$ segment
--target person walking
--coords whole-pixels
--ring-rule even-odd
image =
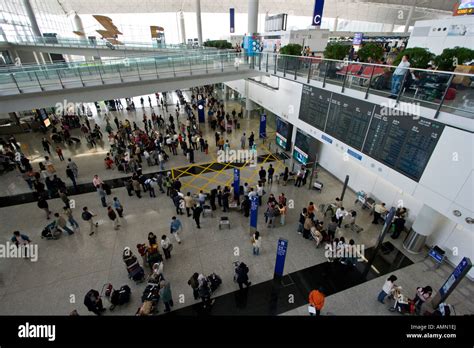
[[[184,214],[182,208],[184,205],[184,198],[179,194],[175,194],[175,195],[172,199],[174,204],[176,208],[176,214],[178,215],[182,215]]]
[[[268,170],[267,169],[268,179],[268,183],[271,184],[273,183],[274,172],[275,170],[272,165],[273,164],[270,164]]]
[[[329,242],[331,242],[334,240],[338,225],[337,220],[335,216],[334,216],[331,218],[331,222],[329,223],[327,227],[327,231],[329,238]]]
[[[247,265],[245,263],[241,262],[238,266],[235,271],[236,273],[236,280],[241,291],[243,289],[243,285],[246,285],[247,289],[251,284],[252,283],[248,281],[249,279],[248,275],[249,269]]]
[[[119,219],[116,213],[111,206],[108,206],[107,209],[107,214],[109,218],[113,223],[113,226],[115,230],[118,230],[120,226]]]
[[[319,289],[312,290],[309,295],[309,308],[310,306],[309,312],[311,316],[316,315],[316,316],[320,316],[320,314],[325,302],[325,293],[324,289],[320,287]],[[310,308],[312,307],[313,309]]]
[[[89,235],[93,235],[96,232],[98,232],[98,222],[94,222],[92,218],[96,216],[97,215],[90,211],[89,211],[87,207],[83,207],[82,218],[85,221],[89,223],[90,227],[90,231]]]
[[[72,227],[77,231],[80,228],[78,222],[74,219],[71,208],[67,206],[63,207],[64,214],[67,218],[67,220]]]
[[[123,207],[121,203],[117,197],[114,197],[113,200],[112,204],[114,209],[115,209],[118,214],[119,217],[122,218],[123,218]]]
[[[287,209],[286,205],[284,205],[280,203],[278,206],[278,209],[280,213],[280,222],[281,226],[283,226],[285,225],[285,221],[287,213]]]
[[[51,155],[50,148],[51,143],[45,138],[43,138],[42,141],[42,146],[45,152],[46,152],[50,155]]]
[[[58,193],[59,197],[63,202],[66,207],[70,207],[70,200],[65,192],[64,192],[60,190],[58,190]]]
[[[191,215],[190,213],[191,209],[195,206],[195,202],[193,197],[192,197],[190,192],[187,192],[187,195],[184,197],[185,207],[187,213],[187,217],[190,217]]]
[[[195,300],[199,299],[199,283],[198,279],[199,275],[196,271],[190,278],[188,281],[188,285],[192,288],[193,292],[193,296]]]
[[[68,163],[67,168],[72,170],[73,173],[75,178],[77,179],[78,177],[78,167],[76,163],[70,158],[68,158]]]
[[[71,181],[75,190],[77,190],[77,187],[76,178],[72,169],[68,166],[67,166],[66,170],[66,174],[69,178]]]
[[[162,235],[162,237],[160,243],[164,253],[165,257],[165,259],[167,259],[171,258],[172,244],[170,240],[166,235]]]
[[[137,179],[133,178],[132,181],[132,187],[134,191],[138,198],[141,198],[141,187],[140,183]]]
[[[58,213],[56,213],[54,214],[55,218],[55,224],[56,228],[62,232],[65,231],[70,235],[74,234],[74,231],[67,227],[67,223],[65,219]]]
[[[259,255],[260,248],[261,246],[261,239],[259,231],[256,231],[253,235],[252,239],[253,249],[253,255]]]
[[[165,306],[165,308],[164,312],[170,312],[174,304],[173,303],[171,289],[170,282],[163,279],[160,283],[160,290],[159,292],[160,298]]]
[[[240,140],[241,145],[241,149],[245,149],[246,142],[247,138],[246,137],[246,133],[243,133],[243,134]]]
[[[343,207],[336,209],[336,213],[335,215],[337,222],[339,228],[341,228],[342,221],[343,219],[347,214],[344,207]]]
[[[64,161],[64,156],[62,150],[59,146],[58,147],[57,145],[55,150],[60,160],[60,161]]]
[[[177,216],[173,216],[170,225],[170,232],[175,238],[179,245],[181,242],[178,232],[179,233],[180,228],[182,231],[182,225],[180,220],[175,217]]]
[[[45,198],[41,196],[38,199],[37,205],[40,209],[44,210],[46,214],[46,218],[49,220],[52,213],[49,209],[49,206]]]
[[[377,298],[377,300],[383,304],[386,296],[390,295],[395,287],[396,287],[395,282],[397,279],[398,278],[394,275],[391,275],[385,282]]]
[[[200,229],[200,217],[203,210],[201,206],[196,204],[194,204],[193,211],[193,218],[195,221],[198,229]]]
[[[104,189],[103,188],[102,184],[101,184],[97,186],[96,189],[101,201],[103,207],[107,207],[107,203],[106,199],[107,195]]]

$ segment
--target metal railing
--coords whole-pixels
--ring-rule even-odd
[[[401,79],[392,80],[392,76],[396,66],[329,59],[301,56],[293,56],[262,52],[256,56],[255,69],[276,75],[306,83],[313,81],[321,81],[324,88],[327,83],[340,86],[342,94],[346,88],[355,89],[363,92],[366,100],[370,94],[393,98],[397,103],[401,101],[431,108],[436,110],[435,119],[442,110],[462,117],[474,118],[474,74],[422,69],[406,69]]]
[[[183,50],[187,49],[198,50],[217,50],[212,47],[193,47],[192,45],[180,44],[160,44],[152,42],[146,42],[124,41],[118,40],[121,44],[113,44],[104,39],[97,39],[93,41],[88,39],[59,37],[55,38],[43,37],[35,37],[24,39],[20,37],[16,37],[5,42],[15,45],[36,46],[68,47],[79,48],[94,48],[130,50],[148,50],[152,51],[161,50]]]
[[[252,67],[247,58],[240,53],[233,52],[219,53],[208,52],[197,54],[184,54],[180,56],[170,56],[123,58],[89,62],[61,63],[46,65],[34,65],[26,69],[20,69],[16,71],[0,72],[0,96],[29,93],[53,90],[111,84],[145,80],[152,80],[177,77],[181,76],[200,75],[216,72],[223,72],[247,70]]]

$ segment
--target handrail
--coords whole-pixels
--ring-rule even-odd
[[[346,64],[357,64],[365,66],[374,66],[395,69],[399,66],[385,64],[361,62],[348,60],[340,60],[320,57],[304,56],[299,56],[275,53],[262,52],[258,52],[257,55],[271,55],[281,57],[299,58],[302,59],[316,61],[328,61],[341,63]],[[437,73],[466,76],[474,77],[474,74],[470,74],[466,73],[456,72],[440,70],[434,70],[417,68],[413,68],[409,67],[408,70],[415,71],[420,71],[432,73]]]

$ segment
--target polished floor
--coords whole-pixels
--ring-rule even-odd
[[[398,239],[387,238],[393,245],[393,252],[376,258],[367,278],[361,279],[362,262],[354,269],[329,264],[322,248],[315,248],[314,242],[302,238],[296,231],[298,217],[302,208],[312,201],[317,205],[332,202],[341,192],[343,184],[322,168],[317,179],[325,184],[322,192],[275,183],[266,186],[267,195],[284,193],[292,204],[284,227],[277,222],[275,228],[266,228],[262,208],[258,215],[258,228],[262,235],[262,247],[260,256],[253,255],[249,231],[249,220],[235,210],[224,214],[230,218],[230,228],[219,229],[218,222],[223,213],[218,210],[213,215],[202,218],[202,229],[197,229],[193,220],[184,215],[179,217],[183,221],[182,244],[174,243],[172,258],[164,262],[164,276],[170,281],[175,305],[170,315],[201,315],[199,301],[195,301],[187,281],[194,272],[209,274],[214,272],[222,277],[223,283],[213,296],[217,299],[211,315],[307,315],[306,298],[310,289],[322,285],[330,291],[323,314],[337,314],[388,315],[387,308],[375,300],[387,273],[396,273],[407,293],[412,294],[417,286],[431,285],[436,291],[449,274],[448,265],[434,272],[425,256],[407,254],[402,247],[403,235]],[[74,214],[80,225],[80,231],[71,236],[63,235],[59,240],[45,240],[40,238],[40,232],[49,222],[34,202],[4,206],[0,210],[0,239],[8,241],[15,229],[27,234],[38,247],[39,257],[37,263],[25,259],[7,258],[0,262],[0,315],[66,315],[75,309],[82,315],[90,314],[83,304],[83,297],[89,289],[101,290],[104,284],[111,283],[117,288],[127,283],[133,291],[130,303],[107,312],[106,315],[134,315],[141,303],[141,296],[146,284],[136,284],[129,280],[122,258],[123,248],[129,246],[137,255],[136,244],[146,242],[148,232],[152,231],[157,235],[169,234],[169,221],[176,212],[171,200],[164,194],[157,193],[157,197],[129,197],[124,187],[118,186],[112,189],[112,197],[118,197],[125,209],[120,229],[115,231],[96,192],[86,192],[73,196],[76,208]],[[105,143],[102,150],[81,148],[74,153],[68,149],[65,156],[72,156],[79,166],[81,184],[88,185],[95,173],[108,180],[119,179],[124,174],[105,170],[100,152],[108,150]],[[365,245],[367,259],[381,231],[381,225],[372,225],[369,212],[354,205],[355,193],[348,190],[344,199],[346,208],[358,211],[358,223],[365,230],[358,234],[346,228],[339,229],[337,235]],[[227,183],[232,176],[231,168],[220,171],[182,177],[184,190],[194,192],[205,186],[207,191],[219,182]],[[289,243],[284,272],[284,286],[274,286],[273,279],[277,242],[279,238],[286,238]],[[472,283],[465,280],[452,296],[458,314],[472,313]],[[247,292],[240,292],[233,280],[233,261],[245,261],[250,269],[249,277],[253,284]],[[0,177],[3,193],[21,195],[28,192],[28,187],[14,172]],[[87,224],[80,219],[80,207],[87,206],[98,215],[99,232],[90,237]],[[241,129],[228,137],[236,148],[242,133],[259,130],[257,119],[243,120]],[[37,156],[41,156],[40,133],[20,136]],[[183,155],[172,157],[168,169],[190,166]],[[213,163],[212,151],[207,156],[198,152],[197,164]],[[51,211],[61,211],[63,204],[58,198],[49,201]],[[242,170],[242,182],[253,180],[253,171]],[[288,165],[275,157],[270,163],[282,166]],[[206,126],[206,138],[213,140],[213,134]],[[157,172],[158,167],[144,168],[144,172]],[[269,144],[259,144],[262,155]],[[241,107],[234,102],[229,101],[228,108]],[[288,294],[294,295],[294,302],[288,302]],[[57,167],[65,165],[55,159]],[[123,118],[132,116],[120,113]],[[163,304],[158,308],[163,314]]]

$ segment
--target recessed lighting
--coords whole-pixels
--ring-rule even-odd
[[[453,210],[453,215],[455,215],[457,217],[463,216],[462,215],[461,211],[457,210]]]
[[[474,219],[470,217],[466,217],[465,219],[466,223],[471,224],[473,224],[474,223]]]

